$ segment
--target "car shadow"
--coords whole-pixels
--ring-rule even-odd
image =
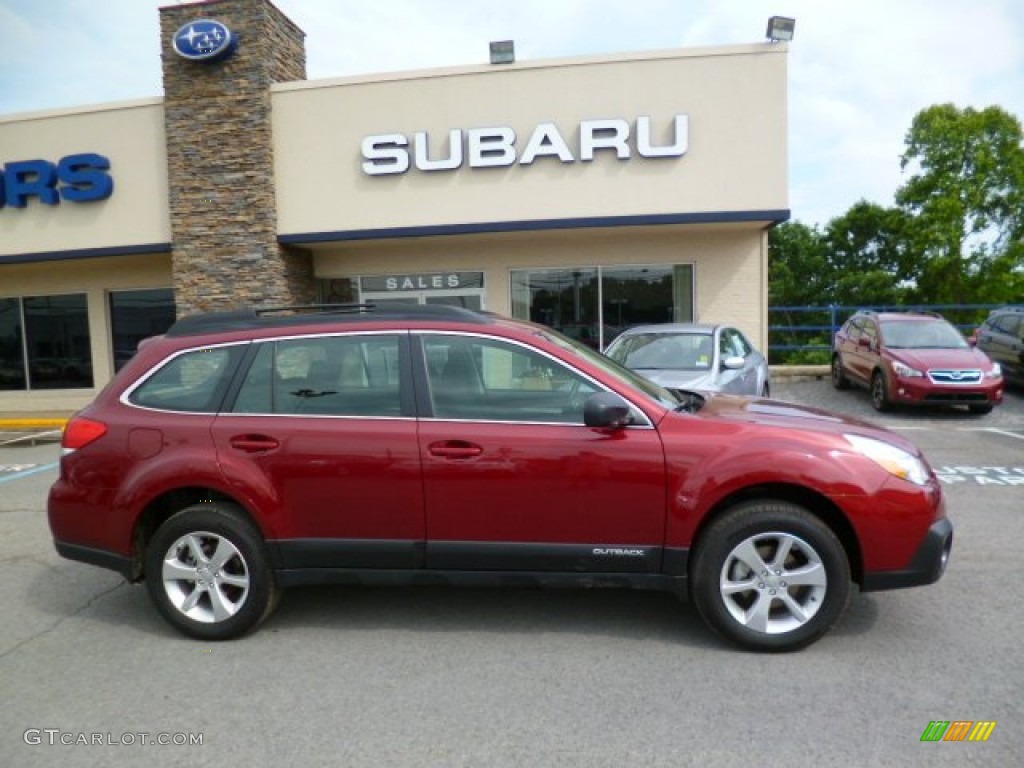
[[[569,589],[412,586],[408,587],[316,586],[286,589],[277,609],[255,634],[284,635],[308,627],[340,633],[393,631],[427,633],[492,633],[496,635],[550,633],[605,637],[684,646],[695,649],[736,653],[736,647],[715,635],[704,623],[693,605],[667,592],[620,589]],[[81,567],[73,597],[65,588],[69,568],[80,569],[76,564],[41,571],[31,585],[34,608],[56,619],[58,624],[73,619],[176,640],[186,639],[160,618],[142,584],[112,583],[108,573]],[[830,634],[853,637],[870,631],[880,614],[876,600],[854,591],[845,616]]]

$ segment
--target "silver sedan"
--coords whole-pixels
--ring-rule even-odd
[[[738,329],[722,325],[674,324],[660,324],[632,327],[614,339],[604,352],[607,356],[656,383],[667,388],[711,391],[768,397],[770,390],[770,381],[767,361]]]

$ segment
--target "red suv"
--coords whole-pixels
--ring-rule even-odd
[[[48,513],[57,550],[62,556],[118,570],[131,582],[144,581],[156,608],[173,626],[193,637],[216,641],[242,635],[270,614],[283,587],[322,583],[618,586],[669,590],[691,599],[717,632],[745,648],[776,651],[799,649],[823,635],[842,616],[853,581],[866,591],[929,584],[941,577],[951,549],[952,532],[937,479],[917,448],[904,438],[870,425],[787,403],[661,389],[585,346],[540,326],[448,306],[323,308],[314,314],[242,311],[185,318],[143,347],[91,404],[71,420],[64,434],[60,476],[49,495]]]
[[[881,313],[862,311],[852,316],[835,335],[831,366],[832,384],[838,389],[846,389],[852,383],[869,389],[872,406],[879,411],[884,411],[894,404],[919,405],[966,405],[973,414],[987,414],[1003,400],[1004,384],[999,365],[991,361],[981,350],[971,347],[957,329],[938,315],[915,313]]]

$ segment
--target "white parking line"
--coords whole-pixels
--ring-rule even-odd
[[[1024,434],[1019,434],[996,428],[986,428],[980,431],[985,431],[993,433],[999,434],[1018,439],[1024,440]]]
[[[55,468],[59,466],[59,462],[52,463],[33,467],[33,468],[7,475],[0,476],[0,484],[9,482],[43,472]]]
[[[49,431],[34,433],[20,436],[16,438],[0,441],[0,446],[4,446],[11,445],[18,442],[38,439],[44,437],[61,434],[61,430],[49,430]]]

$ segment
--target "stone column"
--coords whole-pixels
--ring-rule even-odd
[[[278,244],[271,118],[271,83],[305,80],[304,33],[268,0],[214,0],[160,8],[165,116],[175,298],[179,315],[250,305],[308,304],[314,297],[311,253]],[[214,62],[187,60],[174,51],[173,36],[185,23],[208,18],[226,25],[239,43],[229,58]]]

